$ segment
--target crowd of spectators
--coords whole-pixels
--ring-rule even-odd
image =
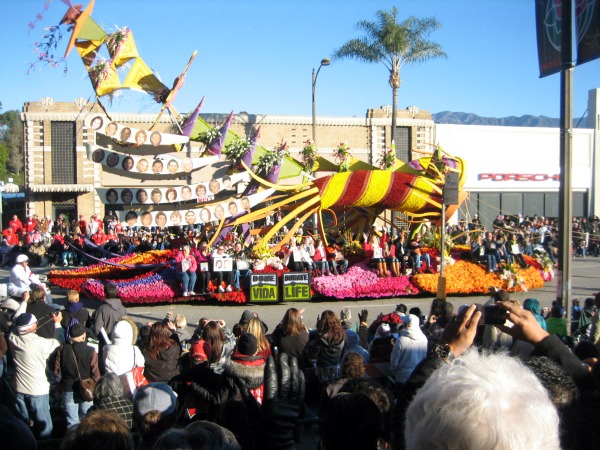
[[[36,288],[23,303],[10,299],[2,303],[0,349],[5,363],[2,368],[3,435],[20,425],[22,449],[37,445],[64,449],[109,447],[133,449],[241,448],[292,449],[302,437],[302,428],[316,421],[322,449],[479,449],[483,448],[582,449],[596,448],[600,438],[595,426],[600,414],[600,351],[600,294],[574,307],[578,340],[567,339],[563,308],[557,304],[545,311],[534,297],[520,305],[504,290],[492,290],[486,305],[461,305],[456,312],[450,303],[435,298],[428,313],[402,304],[370,321],[367,309],[359,312],[356,321],[348,308],[339,313],[324,309],[314,324],[304,322],[301,310],[289,307],[279,323],[270,326],[249,309],[230,327],[221,319],[201,318],[192,333],[185,332],[185,316],[168,314],[163,321],[141,324],[131,320],[117,295],[115,285],[106,284],[106,300],[92,315],[83,307],[76,291],[68,291],[68,306],[58,315],[45,302],[44,291]],[[83,397],[80,379],[97,381],[92,399]]]

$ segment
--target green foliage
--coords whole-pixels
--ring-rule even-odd
[[[398,11],[395,6],[390,11],[382,10],[377,11],[375,21],[364,20],[357,23],[357,28],[364,31],[364,36],[349,40],[333,53],[332,59],[356,59],[360,61],[371,63],[382,63],[389,71],[389,83],[393,91],[392,114],[392,138],[394,133],[397,108],[397,91],[401,83],[400,68],[404,63],[411,64],[423,62],[433,58],[448,57],[440,45],[427,39],[431,32],[441,28],[441,24],[434,17],[422,19],[412,16],[400,23],[398,21]]]
[[[8,150],[6,154],[6,158],[2,165],[6,169],[12,174],[18,174],[22,172],[24,159],[23,147],[23,125],[18,111],[12,110],[0,114],[0,144],[3,144]]]
[[[3,143],[0,143],[0,180],[6,182],[8,181],[8,177],[7,164],[6,164],[9,152],[9,148]]]

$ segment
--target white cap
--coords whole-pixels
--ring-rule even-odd
[[[16,263],[22,263],[28,261],[28,256],[24,254],[19,254],[16,258]]]

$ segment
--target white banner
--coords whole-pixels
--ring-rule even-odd
[[[87,116],[85,122],[86,126],[98,133],[120,142],[138,145],[149,145],[157,147],[161,145],[184,144],[190,141],[188,136],[166,133],[157,131],[145,130],[123,125],[111,120],[106,116],[98,114],[92,114]]]
[[[250,176],[246,172],[211,180],[207,182],[175,187],[161,188],[97,188],[96,190],[102,202],[107,205],[158,204],[168,204],[178,202],[194,201],[198,203],[206,203],[214,200],[217,194],[236,189],[235,185],[240,182],[249,182]]]
[[[115,211],[119,221],[130,227],[140,226],[147,227],[157,227],[178,226],[199,224],[203,224],[215,221],[219,221],[224,218],[229,218],[251,210],[251,208],[262,202],[274,192],[273,188],[248,196],[244,196],[239,199],[232,197],[222,202],[193,207],[188,209],[169,210],[159,211],[143,210]]]
[[[126,172],[153,175],[175,175],[183,173],[187,173],[219,161],[219,156],[213,156],[198,158],[193,158],[177,156],[168,153],[155,156],[141,156],[127,155],[99,147],[93,150],[88,148],[91,152],[88,157],[92,161],[108,168],[126,171]]]

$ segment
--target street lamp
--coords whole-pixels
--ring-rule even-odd
[[[318,75],[322,67],[330,65],[331,61],[329,58],[323,58],[320,63],[320,65],[316,72],[313,67],[312,74],[312,141],[316,148],[318,148],[316,142],[316,84]],[[313,216],[313,231],[315,235],[317,232],[317,215],[316,212]]]
[[[318,75],[320,71],[321,67],[330,65],[332,61],[328,58],[322,58],[319,68],[315,71],[313,67],[312,76],[312,139],[315,146],[317,148],[316,141],[316,84]]]

